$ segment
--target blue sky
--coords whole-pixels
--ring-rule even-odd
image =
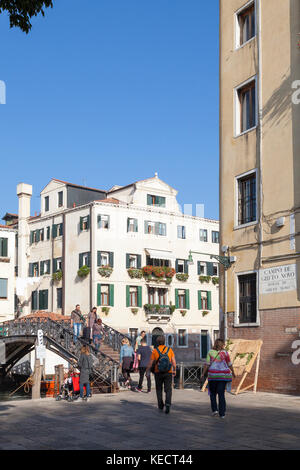
[[[108,189],[116,184],[123,185],[153,176],[156,171],[162,179],[179,191],[178,200],[180,204],[205,204],[205,216],[218,219],[218,1],[182,0],[63,0],[54,0],[54,8],[46,11],[45,17],[34,18],[32,31],[27,35],[15,28],[10,30],[7,15],[0,15],[0,79],[5,81],[7,89],[6,105],[0,105],[0,131],[1,183],[0,214],[17,211],[16,184],[24,181],[33,185],[32,213],[39,210],[39,193],[52,177],[101,189]]]

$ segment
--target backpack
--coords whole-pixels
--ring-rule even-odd
[[[166,352],[162,353],[160,351],[158,348],[155,348],[159,355],[159,357],[157,361],[158,370],[160,373],[164,373],[169,372],[170,368],[171,368],[171,364],[170,360],[168,356],[168,351],[169,353],[170,348],[168,347]]]

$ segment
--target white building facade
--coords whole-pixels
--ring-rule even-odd
[[[7,320],[10,320],[14,318],[15,304],[15,270],[16,260],[15,256],[16,252],[16,237],[17,231],[9,226],[4,226],[0,225],[0,323]]]
[[[219,319],[218,262],[209,256],[219,254],[219,226],[218,221],[182,214],[176,199],[177,191],[156,176],[124,187],[117,186],[108,191],[82,187],[54,179],[41,192],[41,214],[36,217],[29,217],[27,204],[31,191],[29,185],[18,186],[19,208],[26,207],[25,219],[27,223],[20,226],[20,220],[24,220],[24,214],[19,213],[19,227],[18,238],[27,240],[27,244],[18,255],[19,271],[23,273],[23,296],[19,299],[23,316],[40,310],[70,315],[76,304],[80,304],[82,312],[86,315],[94,305],[105,323],[134,339],[142,330],[146,331],[149,345],[153,343],[155,336],[161,333],[166,335],[168,344],[175,349],[178,360],[197,361],[205,356],[211,344],[219,333]],[[189,250],[203,254],[193,254],[193,264],[188,264]]]

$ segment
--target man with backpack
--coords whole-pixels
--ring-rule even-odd
[[[172,394],[172,378],[176,373],[176,365],[175,356],[173,350],[165,345],[165,336],[157,336],[157,346],[152,353],[150,362],[148,366],[148,370],[151,369],[155,376],[156,390],[158,404],[158,408],[162,411],[165,406],[165,412],[167,415],[170,411]],[[165,404],[163,401],[163,387],[164,385],[165,397]]]

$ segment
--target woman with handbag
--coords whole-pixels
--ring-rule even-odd
[[[225,391],[227,383],[231,382],[235,375],[229,355],[225,348],[225,342],[221,339],[216,339],[213,349],[208,352],[206,360],[206,364],[203,371],[203,376],[204,378],[207,374],[212,413],[212,416],[216,416],[219,414],[220,418],[225,418],[226,408]],[[219,406],[217,404],[217,394],[218,398]]]
[[[134,351],[132,347],[130,344],[129,339],[125,337],[126,338],[123,338],[121,342],[122,344],[120,352],[120,368],[122,369],[122,373],[125,379],[125,386],[129,386],[127,387],[131,389],[131,381],[130,372],[132,371],[134,358]]]

